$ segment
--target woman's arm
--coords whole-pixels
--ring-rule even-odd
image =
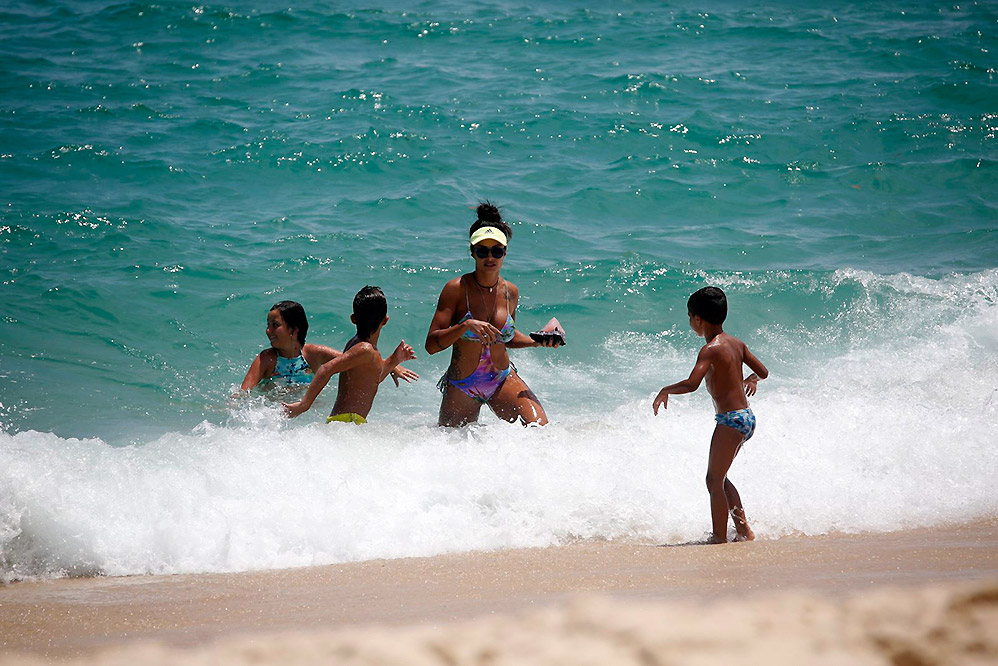
[[[512,339],[506,344],[507,348],[514,349],[543,346],[541,344],[535,341],[528,335],[518,330],[516,330]]]
[[[450,324],[453,318],[455,304],[460,290],[460,283],[456,280],[450,280],[444,287],[438,299],[437,307],[430,325],[425,344],[426,351],[431,355],[443,350],[452,345],[467,329],[467,322],[451,326]]]
[[[506,344],[507,348],[516,349],[520,348],[541,347],[556,347],[560,345],[552,339],[548,340],[543,343],[535,341],[528,334],[524,333],[517,329],[512,340]],[[519,294],[518,287],[510,282],[506,282],[509,295],[509,301],[508,306],[510,315],[515,323],[516,317],[516,309],[518,305]],[[557,321],[553,318],[549,324]]]
[[[439,352],[453,345],[466,331],[471,330],[486,344],[490,343],[498,337],[499,331],[490,323],[472,319],[451,325],[454,317],[455,309],[460,299],[461,287],[460,278],[447,282],[438,300],[437,308],[431,323],[425,343],[426,351],[431,355]]]

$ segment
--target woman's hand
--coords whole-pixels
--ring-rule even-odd
[[[500,332],[495,326],[490,323],[479,320],[470,319],[463,322],[467,325],[467,329],[473,332],[479,339],[483,345],[491,345],[498,339]]]
[[[549,334],[536,341],[539,346],[556,348],[564,344],[565,332],[557,318],[551,318],[540,331],[543,334]]]

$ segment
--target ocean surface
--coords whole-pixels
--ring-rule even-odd
[[[704,476],[713,418],[706,391],[673,398],[666,413],[653,417],[650,400],[661,386],[686,377],[701,343],[687,327],[685,299],[701,285],[719,285],[729,294],[728,331],[744,340],[772,371],[752,402],[760,427],[730,471],[760,538],[914,528],[998,515],[998,34],[998,3],[827,2],[818,10],[781,2],[659,3],[383,2],[363,9],[344,3],[9,0],[0,14],[0,582],[40,576],[236,571],[605,539],[668,544],[700,538],[710,529]],[[556,315],[568,331],[568,347],[514,351],[514,363],[549,412],[550,426],[527,429],[499,421],[485,409],[479,424],[459,430],[438,430],[436,381],[450,358],[421,348],[444,281],[472,269],[466,239],[477,201],[499,203],[515,231],[503,275],[521,287],[518,327],[529,332]],[[352,295],[365,284],[381,285],[390,300],[383,350],[403,338],[417,348],[420,383],[382,387],[367,427],[325,426],[335,382],[305,416],[290,422],[280,415],[281,393],[231,398],[254,356],[266,347],[265,314],[280,299],[300,300],[310,316],[309,341],[340,347],[353,333],[349,318]]]

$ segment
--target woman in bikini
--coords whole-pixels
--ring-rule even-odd
[[[499,418],[512,422],[547,424],[546,413],[535,395],[518,375],[509,358],[507,349],[543,346],[556,347],[564,343],[564,334],[556,320],[551,320],[538,341],[517,330],[514,323],[519,294],[517,286],[501,278],[500,273],[512,233],[495,206],[487,202],[479,205],[477,221],[470,228],[471,254],[475,263],[474,271],[449,281],[442,290],[426,341],[426,351],[432,355],[453,346],[451,363],[438,385],[443,395],[438,425],[454,427],[477,421],[481,406],[486,403]]]

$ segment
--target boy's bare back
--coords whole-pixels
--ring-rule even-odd
[[[357,342],[351,346],[348,342],[348,347],[363,358],[357,365],[346,371],[340,373],[336,400],[331,414],[356,413],[366,418],[370,411],[380,383],[384,361],[377,348],[369,342]]]
[[[768,370],[748,349],[742,341],[724,332],[722,325],[727,312],[726,299],[722,291],[713,287],[707,287],[692,295],[688,304],[690,328],[699,336],[703,337],[707,343],[699,351],[695,365],[688,378],[662,388],[653,402],[653,411],[657,415],[660,408],[667,408],[669,396],[696,391],[705,379],[718,415],[748,408],[747,397],[755,394],[758,380],[768,375]],[[698,307],[707,307],[705,313],[711,320],[693,312],[695,299]],[[748,366],[754,373],[748,377],[742,378],[743,364]]]
[[[722,331],[702,347],[698,356],[697,365],[703,360],[708,366],[704,377],[706,385],[714,403],[716,412],[721,413],[748,408],[748,403],[744,386],[742,364],[755,368],[759,363],[741,340]]]

